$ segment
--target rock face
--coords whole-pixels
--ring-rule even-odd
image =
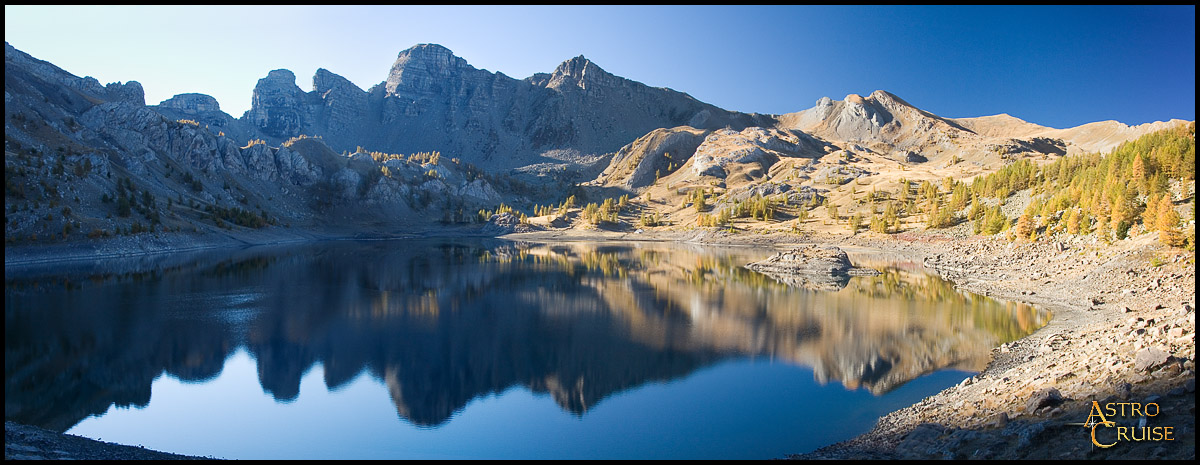
[[[151,108],[169,119],[195,121],[213,133],[229,137],[239,144],[245,144],[252,139],[260,138],[259,133],[221,110],[216,99],[206,94],[192,93],[187,93],[176,95]]]
[[[290,136],[279,145],[256,141],[264,131],[277,135],[300,134],[298,129],[315,121],[327,123],[350,119],[366,101],[366,94],[338,76],[320,69],[314,82],[321,95],[300,92],[290,71],[278,70],[261,80],[255,94],[255,107],[248,119],[261,125],[251,127],[221,111],[215,99],[204,94],[181,94],[152,106],[145,106],[141,86],[134,82],[101,85],[93,79],[80,78],[10,47],[6,48],[6,143],[11,197],[6,197],[6,205],[29,205],[10,215],[9,237],[33,241],[52,231],[61,236],[137,235],[136,230],[230,234],[277,225],[336,227],[353,231],[369,227],[393,227],[435,222],[470,223],[469,213],[515,197],[507,186],[497,190],[489,176],[448,156],[398,157],[360,152],[348,156],[338,153],[320,138]],[[120,212],[110,200],[127,188],[139,193],[138,215]],[[52,204],[72,199],[70,214],[49,215]],[[309,102],[319,102],[318,112],[308,113]],[[51,160],[54,169],[35,169]],[[47,197],[52,202],[32,202]]]
[[[105,89],[108,94],[113,100],[126,102],[141,106],[145,105],[144,91],[140,83],[134,81],[130,81],[124,84],[118,82],[106,84]]]
[[[303,128],[312,124],[309,115],[307,95],[295,84],[295,76],[290,70],[280,69],[271,71],[268,76],[259,80],[253,92],[251,109],[244,114],[242,120],[253,125],[269,136],[279,139],[284,139],[300,135]]]
[[[697,182],[731,188],[731,192],[747,183],[762,182],[780,161],[788,160],[787,166],[800,167],[834,149],[830,144],[798,131],[753,126],[740,130],[725,128],[714,131],[685,126],[655,130],[622,148],[611,160],[604,172],[586,186],[602,188],[608,196],[630,193],[639,194],[656,183],[659,178],[677,174],[666,182]],[[792,185],[779,185],[783,190],[776,189],[763,195],[778,194],[790,189]]]
[[[820,144],[804,134],[781,130],[753,127],[738,131],[727,129],[718,130],[709,135],[696,151],[692,161],[692,171],[698,176],[709,176],[725,178],[728,173],[727,166],[731,164],[744,164],[755,163],[764,171],[781,158],[788,157],[824,155]]]
[[[59,85],[71,90],[78,95],[86,95],[98,99],[109,101],[121,101],[145,106],[143,87],[137,81],[129,81],[123,84],[119,82],[102,86],[95,78],[89,77],[79,78],[46,61],[40,60],[16,49],[6,42],[5,51],[6,73],[6,89],[9,84],[8,78],[20,79],[29,82],[27,78],[35,76],[53,85]],[[55,100],[65,99],[73,100],[71,95],[59,94]]]
[[[206,94],[192,93],[187,93],[183,94],[178,94],[169,99],[165,100],[159,104],[160,107],[173,109],[186,114],[199,114],[220,111],[219,103],[212,97]]]
[[[542,154],[567,149],[586,155],[608,154],[653,130],[686,125],[707,129],[774,125],[773,117],[726,111],[670,89],[655,88],[608,73],[582,55],[562,63],[550,74],[543,73],[521,80],[475,68],[440,45],[422,44],[400,52],[385,81],[364,92],[340,76],[321,68],[313,79],[313,91],[305,93],[295,85],[295,76],[288,70],[274,70],[255,87],[252,107],[240,120],[262,132],[269,142],[278,142],[301,134],[320,135],[335,150],[354,150],[358,145],[389,153],[437,151],[483,166],[510,168],[546,161]]]
[[[346,135],[356,135],[360,132],[353,126],[364,119],[369,111],[368,93],[348,80],[323,68],[317,70],[313,78],[313,87],[316,99],[312,104],[317,106],[313,110],[312,120],[314,125],[325,130],[323,137],[336,141],[340,145],[348,147],[352,142]]]
[[[661,177],[672,173],[689,160],[711,131],[682,126],[674,128],[654,130],[621,148],[614,156],[605,170],[593,183],[599,185],[610,184],[620,186],[633,192],[651,185]]]

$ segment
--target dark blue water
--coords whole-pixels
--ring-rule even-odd
[[[866,432],[880,416],[948,387],[984,366],[990,348],[1033,331],[1048,318],[1034,309],[958,292],[945,282],[903,264],[879,263],[883,276],[853,278],[827,290],[800,289],[740,267],[770,254],[769,250],[701,248],[666,244],[518,243],[503,241],[409,241],[328,243],[6,270],[6,419],[99,439],[179,453],[234,458],[768,458],[809,451]]]

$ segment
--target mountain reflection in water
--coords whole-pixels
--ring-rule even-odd
[[[182,257],[144,258],[69,269],[6,271],[5,332],[5,419],[64,431],[91,415],[103,414],[110,406],[147,406],[153,380],[164,372],[185,381],[203,382],[219,375],[226,359],[242,346],[255,358],[261,388],[280,402],[297,398],[302,375],[319,362],[330,390],[346,384],[365,370],[386,385],[398,415],[419,426],[440,426],[473,399],[520,385],[534,392],[548,392],[560,407],[579,416],[608,396],[650,382],[677,379],[729,357],[763,357],[810,367],[821,384],[833,380],[880,395],[923,374],[946,368],[981,370],[992,347],[1028,334],[1048,321],[1049,315],[1030,307],[958,292],[950,283],[916,270],[889,267],[879,276],[851,278],[837,293],[794,288],[741,266],[770,254],[765,250],[703,248],[670,244],[518,243],[503,241],[408,241],[330,243]]]

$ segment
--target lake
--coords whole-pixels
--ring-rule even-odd
[[[1050,320],[1043,310],[962,292],[915,264],[852,256],[883,274],[848,278],[829,286],[799,287],[741,267],[770,255],[772,250],[661,243],[533,243],[486,239],[378,241],[340,241],[153,256],[94,262],[5,268],[5,419],[102,440],[185,454],[242,459],[426,459],[655,459],[764,459],[805,452],[867,432],[881,415],[914,403],[983,369],[992,348],[1030,333]]]

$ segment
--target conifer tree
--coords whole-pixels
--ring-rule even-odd
[[[1110,222],[1103,216],[1097,218],[1095,233],[1100,239],[1106,243],[1110,243],[1112,239],[1111,233],[1111,229],[1109,226]]]
[[[1133,160],[1131,170],[1131,175],[1134,185],[1139,186],[1141,193],[1147,193],[1146,188],[1148,185],[1148,177],[1145,162],[1140,154],[1136,154]]]
[[[888,202],[883,218],[883,220],[887,225],[886,229],[899,231],[900,228],[898,215],[896,206],[894,202]]]
[[[1165,196],[1158,204],[1158,211],[1156,224],[1159,232],[1159,239],[1163,244],[1174,247],[1179,247],[1183,245],[1183,237],[1178,227],[1179,217],[1169,197]]]
[[[1152,231],[1157,229],[1158,201],[1155,196],[1151,195],[1147,198],[1147,203],[1142,215],[1142,221],[1143,225],[1147,231]]]
[[[1080,229],[1081,215],[1080,211],[1077,207],[1071,210],[1071,211],[1067,219],[1066,224],[1066,229],[1069,234],[1079,234]]]
[[[1025,239],[1029,238],[1034,230],[1034,227],[1031,219],[1029,213],[1023,213],[1018,219],[1016,226],[1016,237]]]

